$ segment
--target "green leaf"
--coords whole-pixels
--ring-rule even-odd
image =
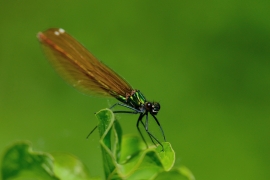
[[[132,135],[127,135],[122,137],[122,131],[119,122],[115,118],[113,112],[109,108],[98,112],[96,115],[99,121],[98,127],[100,135],[100,142],[106,179],[124,179],[128,180],[147,179],[153,179],[157,180],[168,179],[195,180],[195,179],[191,172],[186,167],[172,168],[175,161],[175,154],[170,143],[166,142],[162,143],[163,148],[160,146],[148,148],[146,146],[140,137]],[[18,180],[27,179],[53,180],[62,179],[69,180],[73,179],[80,180],[92,180],[95,178],[90,178],[89,174],[85,166],[75,157],[69,154],[59,153],[53,153],[52,155],[41,152],[34,152],[30,146],[30,143],[25,141],[15,143],[10,147],[9,147],[4,155],[2,162],[2,180],[14,179]]]
[[[54,158],[54,171],[57,176],[61,179],[66,180],[75,180],[73,179],[80,180],[89,180],[91,179],[89,175],[88,171],[84,164],[77,158],[74,156],[70,154],[64,153],[52,153],[52,155]]]
[[[175,154],[169,142],[162,143],[164,151],[161,146],[155,147],[147,148],[143,141],[137,136],[133,136],[129,135],[122,138],[122,132],[121,128],[112,111],[108,109],[103,110],[99,111],[96,115],[99,121],[99,129],[101,138],[100,140],[103,158],[103,161],[106,179],[126,179],[130,180],[145,179],[153,179],[163,175],[163,174],[169,177],[173,175],[174,170],[169,174],[165,174],[173,167],[175,160]],[[178,172],[182,175],[181,172],[177,171]]]
[[[121,137],[121,133],[120,126],[117,126],[117,132],[115,127],[114,129],[114,123],[118,123],[114,121],[114,114],[110,111],[106,110],[102,110],[97,113],[96,112],[96,116],[100,122],[99,123],[98,127],[100,135],[100,141],[102,153],[105,176],[107,177],[109,176],[111,172],[113,172],[116,167],[116,159],[112,159],[117,157],[116,156],[116,149],[120,150],[119,149],[118,146],[119,147],[118,143],[121,142],[120,137]],[[114,139],[114,143],[112,145],[112,139]],[[116,133],[118,132],[119,134]]]
[[[183,166],[179,168],[175,168],[170,171],[165,172],[165,171],[159,174],[158,175],[154,180],[162,180],[166,179],[175,180],[195,180],[195,178],[191,172],[190,171],[190,170]]]
[[[165,143],[162,143],[164,149],[163,151],[161,146],[158,146],[156,149],[156,150],[162,162],[163,166],[165,170],[165,171],[169,171],[173,166],[175,161],[175,153],[173,149],[172,148],[171,144],[167,142],[163,142]]]
[[[31,179],[48,180],[56,180],[60,179],[67,180],[97,180],[97,178],[90,178],[88,171],[84,164],[79,161],[76,157],[69,154],[63,153],[54,153],[51,155],[47,153],[39,152],[34,152],[30,146],[30,143],[27,141],[21,141],[15,143],[9,147],[4,155],[2,162],[2,179],[5,180],[11,179],[15,180],[27,180]]]
[[[49,154],[41,152],[33,152],[29,142],[25,141],[21,141],[14,144],[10,147],[9,147],[4,155],[2,162],[2,178],[3,180],[10,179],[35,179],[50,180],[54,180],[58,179],[55,175],[53,171],[53,158]]]

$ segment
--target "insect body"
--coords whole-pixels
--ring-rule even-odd
[[[111,107],[112,108],[118,105],[128,108],[130,111],[114,111],[114,113],[126,113],[139,114],[139,117],[137,121],[137,128],[145,143],[146,142],[139,128],[139,123],[141,123],[145,129],[153,143],[156,144],[155,141],[163,147],[159,140],[148,131],[148,117],[149,113],[153,117],[160,128],[165,142],[166,140],[163,130],[156,116],[160,109],[160,104],[157,102],[151,102],[147,101],[144,95],[138,90],[134,89],[122,78],[118,74],[98,60],[82,45],[74,38],[65,32],[63,29],[52,28],[43,32],[39,32],[37,36],[51,64],[64,79],[77,89],[87,94],[94,94],[106,97],[113,97],[120,101]],[[142,117],[146,117],[144,123]]]

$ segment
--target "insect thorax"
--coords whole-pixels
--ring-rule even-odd
[[[143,107],[146,101],[146,99],[142,93],[138,90],[133,90],[131,93],[126,95],[126,97],[121,96],[120,95],[117,99],[123,103],[124,103],[130,106],[135,108],[136,109],[141,109],[141,107]]]

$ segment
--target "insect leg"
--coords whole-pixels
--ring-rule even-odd
[[[88,139],[91,134],[95,131],[98,126],[95,126],[92,131],[88,134],[86,138]]]
[[[135,111],[113,111],[113,113],[123,113],[136,114],[139,112]]]
[[[150,138],[152,142],[152,143],[156,145],[156,144],[153,140],[152,136],[150,134],[152,133],[149,133],[148,126],[148,113],[146,113],[146,116],[145,125],[142,120],[141,122],[143,125]]]
[[[153,114],[151,114],[155,120],[159,127],[161,131],[165,142],[166,142],[166,140],[164,132],[161,125],[160,124],[157,118],[155,118],[157,117],[153,115]]]
[[[125,104],[118,102],[116,103],[112,106],[109,108],[111,109],[118,105],[121,106],[125,107],[134,111],[135,112],[137,112],[133,114],[140,113],[142,113],[142,111],[137,109]],[[116,110],[115,112],[117,112]],[[124,112],[126,112],[125,110]]]
[[[145,114],[140,114],[140,115],[137,121],[137,128],[140,134],[140,135],[147,147],[148,149],[148,144],[147,144],[145,139],[139,127],[139,123],[141,122],[145,128],[143,121],[142,123],[142,118],[143,118]]]
[[[159,144],[162,146],[163,152],[164,150],[164,148],[160,141],[153,135],[151,135],[153,134],[149,132],[148,127],[148,114],[146,114],[146,119],[145,126],[144,126],[146,131],[154,144],[156,145],[153,141],[153,139]]]

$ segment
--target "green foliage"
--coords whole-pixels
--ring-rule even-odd
[[[50,154],[42,152],[34,152],[31,147],[30,143],[27,141],[20,141],[22,142],[17,142],[7,149],[2,161],[2,180],[11,179],[30,179],[53,180],[63,179],[68,180],[89,180],[91,179],[85,166],[75,157],[69,154],[63,153],[56,153]]]
[[[98,127],[100,135],[100,141],[103,159],[103,163],[106,179],[126,179],[130,180],[145,179],[151,179],[155,180],[164,179],[176,179],[191,180],[195,179],[190,171],[186,167],[176,168],[172,168],[175,160],[175,154],[169,142],[163,142],[164,150],[160,147],[162,146],[147,148],[143,141],[139,137],[130,135],[122,137],[122,133],[120,125],[117,120],[114,119],[114,115],[111,110],[106,109],[101,111],[96,114],[99,121]],[[50,154],[41,152],[34,152],[31,147],[29,142],[25,141],[17,142],[7,149],[2,161],[2,180],[13,179],[37,179],[52,180],[63,179],[67,180],[71,179],[82,180],[92,180],[97,178],[92,178],[84,164],[75,157],[69,154],[61,153],[54,153]]]
[[[50,155],[46,153],[40,152],[33,152],[30,146],[30,142],[17,142],[9,148],[8,149],[5,154],[2,161],[2,178],[3,180],[8,179],[17,179],[36,178],[38,177],[44,179],[51,179],[53,180],[58,179],[55,175],[53,169],[53,157]]]
[[[135,136],[124,136],[122,140],[122,133],[121,128],[117,120],[114,120],[114,114],[110,110],[106,109],[107,110],[102,110],[96,115],[99,120],[99,129],[101,137],[100,141],[102,149],[104,165],[105,175],[108,179],[152,179],[156,177],[161,172],[170,170],[173,165],[175,160],[175,156],[174,152],[169,143],[163,143],[164,151],[162,151],[161,145],[156,148],[149,148],[147,149],[143,141],[139,137]]]

